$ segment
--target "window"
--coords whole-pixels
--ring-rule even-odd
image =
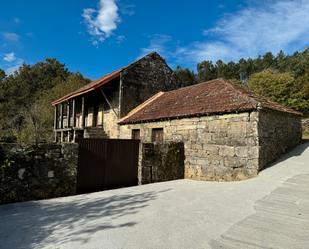
[[[132,139],[136,140],[140,140],[140,130],[138,129],[133,129],[132,132]]]
[[[152,130],[152,142],[163,142],[163,128],[155,128],[153,129]]]

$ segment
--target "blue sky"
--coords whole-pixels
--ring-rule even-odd
[[[276,53],[282,49],[288,53],[306,48],[309,44],[309,0],[282,1],[270,0],[261,1],[255,0],[225,0],[213,1],[193,0],[189,1],[169,0],[67,0],[63,1],[57,0],[11,0],[0,2],[0,67],[10,73],[23,63],[33,64],[48,57],[56,58],[65,64],[72,71],[79,71],[90,79],[95,79],[130,62],[151,51],[156,51],[166,58],[167,62],[173,67],[177,65],[194,69],[198,61],[205,60],[211,60],[215,61],[219,59],[237,61],[242,57],[255,57],[268,51]]]

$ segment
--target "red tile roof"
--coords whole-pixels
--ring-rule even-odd
[[[149,103],[144,103],[133,110],[118,123],[122,124],[146,122],[165,119],[180,118],[184,117],[197,116],[216,114],[248,111],[260,108],[272,109],[277,111],[286,112],[297,115],[302,115],[300,113],[269,100],[261,97],[258,97],[236,85],[228,81],[221,79],[217,79],[206,82],[155,95],[150,99],[146,101]]]
[[[120,69],[106,75],[98,80],[94,81],[93,81],[77,90],[66,95],[52,102],[52,105],[56,105],[62,102],[72,98],[78,96],[96,89],[107,83],[113,79],[120,76],[120,74],[123,69]]]

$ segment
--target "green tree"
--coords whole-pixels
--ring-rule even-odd
[[[219,78],[225,78],[226,74],[227,76],[227,71],[228,69],[226,65],[222,60],[218,60],[215,65],[217,75],[215,75]]]
[[[238,64],[239,66],[239,74],[238,78],[242,81],[247,81],[249,77],[253,70],[253,65],[252,60],[246,60],[242,58],[243,59],[240,59]]]
[[[53,126],[54,110],[51,104],[52,101],[60,97],[78,89],[88,83],[89,83],[89,80],[85,78],[79,73],[75,73],[68,76],[66,80],[58,83],[52,88],[41,92],[39,97],[31,106],[31,108],[24,111],[25,121],[24,125],[22,129],[16,131],[17,140],[21,142],[29,142],[29,141],[37,143],[42,142],[49,142],[53,141]]]
[[[211,61],[204,61],[200,63],[198,63],[197,68],[197,80],[198,82],[202,82],[210,80],[217,78],[217,73],[216,68]]]
[[[63,94],[66,94],[65,89],[69,86],[74,85],[77,87],[88,81],[79,74],[73,74],[69,72],[65,65],[54,59],[46,59],[45,61],[37,63],[31,66],[26,64],[22,65],[15,73],[4,78],[0,86],[0,140],[7,140],[11,141],[15,139],[18,141],[36,141],[37,134],[41,134],[41,127],[46,127],[46,120],[38,118],[41,116],[44,117],[41,112],[41,107],[38,103],[42,96],[50,94],[50,90],[57,86],[59,88],[63,87]],[[73,81],[72,77],[77,81],[73,83],[67,83]]]
[[[275,67],[278,71],[279,69],[279,72],[283,72],[287,71],[287,59],[285,53],[281,50],[276,57],[275,60],[274,65],[275,63]]]
[[[267,70],[254,74],[250,77],[249,84],[248,83],[249,88],[259,95],[265,96],[270,98],[281,103],[287,104],[287,99],[290,93],[292,86],[294,82],[294,79],[292,75],[288,73],[276,73],[271,70]]]
[[[190,70],[187,68],[182,68],[179,66],[177,66],[173,74],[177,84],[178,84],[178,87],[183,87],[195,84],[196,82],[195,76],[194,72]]]
[[[239,79],[239,64],[231,61],[232,62],[230,62],[226,64],[226,68],[224,73],[223,78],[230,79]]]
[[[308,114],[309,112],[309,74],[307,73],[297,78],[294,83],[293,88],[290,95],[288,105],[292,107],[297,110],[301,111],[306,114]]]
[[[275,60],[274,55],[270,52],[268,52],[264,54],[262,59],[263,65],[263,69],[265,69],[269,68],[273,66]]]

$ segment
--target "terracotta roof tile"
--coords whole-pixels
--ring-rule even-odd
[[[144,122],[165,119],[216,114],[224,113],[239,112],[254,110],[261,108],[265,108],[283,112],[287,112],[298,115],[302,115],[300,113],[264,98],[258,97],[231,83],[222,79],[214,80],[178,89],[173,91],[165,92],[155,98],[147,104],[144,103],[142,108],[139,106],[120,121],[120,124]]]
[[[101,78],[95,81],[93,81],[86,85],[73,92],[70,93],[52,102],[52,105],[56,105],[62,102],[72,98],[83,94],[96,89],[107,83],[113,79],[120,76],[120,74],[123,69],[124,68],[122,68],[104,76]]]

